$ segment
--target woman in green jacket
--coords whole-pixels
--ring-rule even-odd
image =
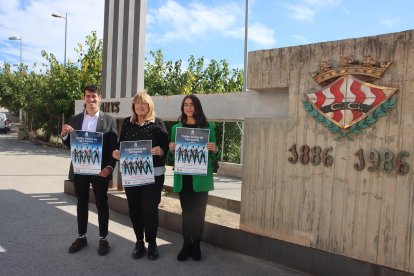
[[[169,146],[170,153],[173,155],[175,151],[176,127],[199,128],[210,129],[209,141],[206,145],[208,152],[207,175],[186,175],[174,173],[174,184],[173,191],[178,192],[182,210],[182,232],[184,240],[182,248],[177,257],[177,261],[184,261],[190,256],[197,261],[201,259],[200,243],[204,226],[205,214],[208,196],[208,191],[213,190],[214,188],[212,163],[211,162],[212,155],[216,155],[218,150],[215,137],[214,124],[208,122],[204,114],[200,100],[194,95],[188,95],[182,100],[180,122],[172,127],[172,134]]]

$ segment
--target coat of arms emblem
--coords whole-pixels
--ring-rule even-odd
[[[383,116],[395,106],[396,100],[394,95],[398,89],[394,88],[375,85],[357,78],[352,75],[362,75],[365,79],[376,78],[380,78],[385,71],[390,66],[391,62],[381,64],[377,68],[371,57],[365,57],[365,61],[361,65],[348,58],[344,58],[339,69],[330,69],[326,62],[322,63],[322,73],[314,73],[314,80],[320,84],[326,84],[329,79],[337,78],[334,82],[313,93],[305,94],[304,106],[306,111],[317,120],[322,123],[333,133],[339,135],[336,139],[346,138],[352,140],[351,134],[358,134],[365,128],[376,122],[378,118]]]

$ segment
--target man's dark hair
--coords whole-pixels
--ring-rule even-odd
[[[97,85],[93,84],[89,84],[85,86],[83,90],[83,94],[85,95],[85,92],[88,91],[94,93],[98,93],[96,94],[100,95],[99,89],[98,89]]]

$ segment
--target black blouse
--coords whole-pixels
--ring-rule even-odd
[[[182,123],[182,126],[188,128],[199,128],[201,127],[197,124],[192,124]]]
[[[118,142],[127,141],[152,140],[152,147],[160,146],[164,152],[164,156],[153,155],[153,161],[154,167],[158,167],[165,166],[165,162],[168,151],[168,133],[165,126],[163,121],[157,117],[154,122],[148,122],[141,126],[138,124],[131,124],[131,116],[124,119],[121,132],[119,138]],[[119,149],[119,143],[118,144]]]

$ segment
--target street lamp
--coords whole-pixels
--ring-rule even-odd
[[[10,38],[9,36],[9,40],[19,40],[20,42],[20,65],[22,65],[22,36],[19,37],[21,38],[19,38],[15,36],[11,36]]]
[[[247,91],[247,72],[248,54],[247,55],[248,47],[248,0],[246,0],[245,3],[245,28],[244,47],[244,75],[243,90],[244,92]]]
[[[64,53],[64,67],[66,70],[66,55],[67,37],[67,13],[65,13],[65,16],[54,13],[52,13],[51,16],[62,19],[65,19],[65,36]],[[62,115],[62,129],[65,122],[65,116],[63,112]]]
[[[21,38],[19,38],[15,36],[11,36],[10,38],[9,36],[9,40],[19,40],[20,42],[20,62],[19,66],[22,66],[22,36],[19,37]],[[20,109],[19,112],[19,123],[22,123],[23,116],[22,109]]]
[[[66,69],[66,54],[67,38],[67,13],[65,13],[65,16],[56,14],[54,13],[52,13],[51,16],[58,18],[65,19],[65,36],[64,53],[64,66]]]

